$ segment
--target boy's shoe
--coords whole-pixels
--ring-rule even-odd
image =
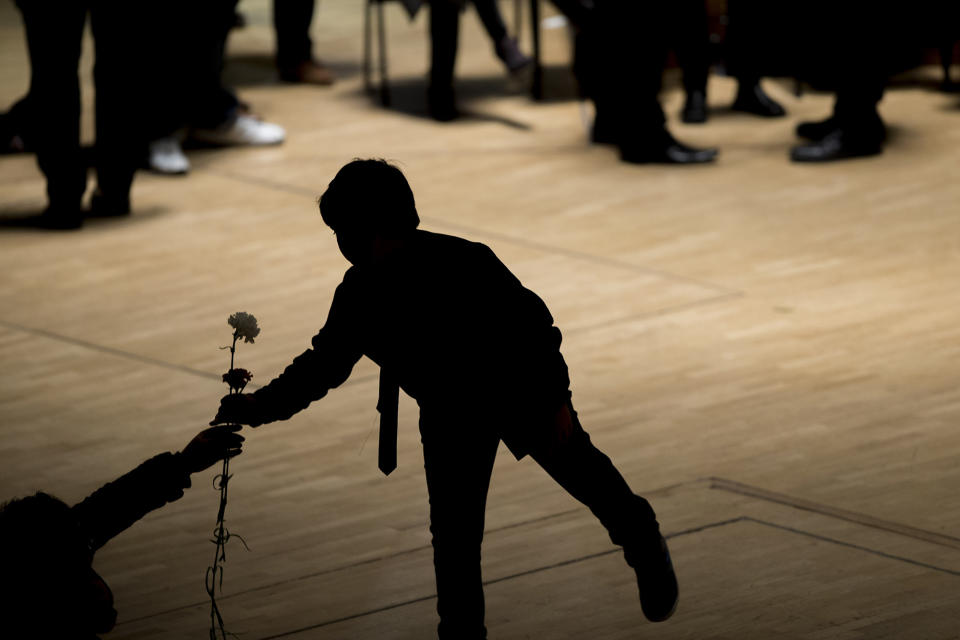
[[[652,622],[666,621],[674,612],[678,601],[678,585],[666,541],[662,535],[658,534],[648,542],[625,548],[625,554],[628,564],[635,569],[642,609],[646,618]]]
[[[213,129],[194,129],[191,134],[194,139],[209,144],[224,146],[237,146],[241,145],[254,146],[274,145],[282,143],[285,138],[285,130],[279,125],[262,121],[250,114],[240,113],[222,125]]]
[[[178,138],[174,136],[169,136],[150,142],[148,150],[148,167],[154,172],[167,175],[180,175],[188,173],[190,166],[189,160],[183,152]]]

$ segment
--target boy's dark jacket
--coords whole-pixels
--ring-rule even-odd
[[[544,302],[520,283],[487,246],[459,238],[418,230],[413,232],[404,245],[378,264],[350,267],[335,294],[325,325],[312,340],[312,347],[297,357],[282,374],[254,394],[257,412],[252,426],[288,418],[345,381],[363,354],[384,368],[420,406],[422,421],[448,421],[450,429],[469,419],[479,418],[497,430],[516,457],[526,455],[531,431],[546,423],[570,397],[567,367],[559,351],[562,336]]]

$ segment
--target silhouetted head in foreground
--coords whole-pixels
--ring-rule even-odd
[[[12,500],[0,506],[0,565],[3,569],[0,591],[0,624],[10,638],[93,638],[94,634],[109,631],[114,625],[116,616],[110,591],[92,568],[93,554],[83,537],[71,509],[59,499],[39,491],[33,496]]]
[[[411,188],[403,174],[398,168],[381,159],[357,159],[342,167],[318,201],[322,219],[336,234],[339,247],[344,257],[354,265],[368,264],[375,261],[390,250],[391,246],[403,241],[404,237],[417,228],[420,222]]]

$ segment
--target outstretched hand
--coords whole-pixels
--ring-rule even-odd
[[[224,458],[231,458],[241,453],[241,448],[244,437],[238,434],[242,426],[235,424],[212,427],[205,430],[196,435],[188,444],[181,453],[185,468],[190,474],[203,471]]]
[[[215,417],[210,423],[211,426],[215,425],[234,424],[245,424],[249,425],[255,413],[255,401],[251,394],[241,394],[229,394],[222,398],[220,406]]]

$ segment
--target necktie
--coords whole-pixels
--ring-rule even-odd
[[[389,475],[397,466],[397,436],[398,418],[399,384],[381,367],[379,382],[379,395],[377,409],[380,413],[380,424],[378,454],[378,467],[385,475]]]

